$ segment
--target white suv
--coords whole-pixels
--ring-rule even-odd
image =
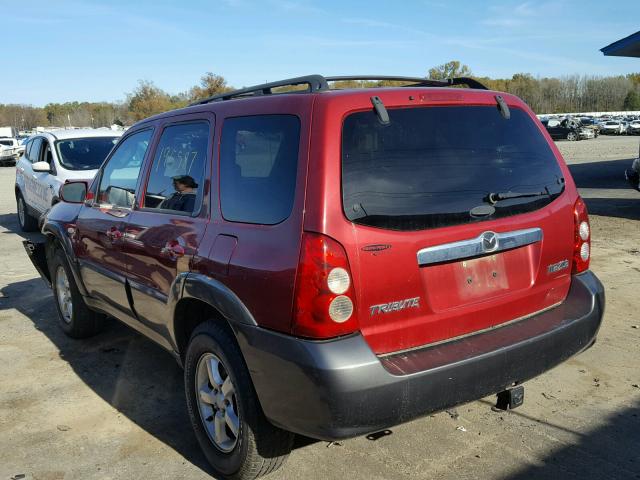
[[[23,231],[37,230],[39,217],[53,205],[59,201],[58,194],[60,187],[68,180],[92,180],[101,164],[123,132],[109,130],[77,129],[70,129],[39,133],[29,138],[25,144],[25,152],[16,165],[16,178],[15,191],[19,224]]]
[[[13,138],[4,137],[0,137],[0,166],[12,166],[16,164],[16,160],[23,154],[25,149],[24,146],[19,143],[17,139]]]

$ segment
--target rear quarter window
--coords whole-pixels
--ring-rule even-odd
[[[493,219],[539,209],[554,200],[564,190],[564,180],[556,158],[544,137],[526,112],[512,107],[510,119],[504,119],[496,107],[474,106],[436,107],[389,109],[390,125],[382,125],[372,111],[352,113],[344,120],[342,144],[342,176],[343,206],[346,217],[355,223],[395,230],[421,230]],[[489,200],[490,193],[539,193],[531,197],[505,199],[493,204]],[[472,215],[481,205],[483,216]],[[495,211],[487,216],[487,206]]]
[[[227,221],[270,225],[279,223],[288,218],[292,210],[296,181],[300,132],[300,122],[297,116],[289,115],[259,115],[226,119],[223,126],[220,153],[220,194],[222,214]]]

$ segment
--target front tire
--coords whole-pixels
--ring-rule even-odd
[[[62,250],[57,249],[49,263],[54,298],[61,328],[67,336],[78,339],[90,337],[100,332],[103,326],[104,316],[89,309],[86,305],[76,285],[72,271]]]
[[[37,230],[38,224],[37,219],[29,214],[27,206],[21,193],[18,193],[16,197],[18,221],[20,228],[23,232],[32,232]]]
[[[198,326],[192,334],[185,357],[184,381],[189,415],[197,439],[207,459],[217,474],[225,478],[239,480],[255,479],[272,472],[281,467],[291,450],[294,437],[292,433],[282,430],[269,423],[263,413],[242,355],[233,335],[213,321],[206,321]]]
[[[577,133],[573,132],[569,132],[567,135],[567,140],[572,141],[576,141],[578,140],[578,136]]]

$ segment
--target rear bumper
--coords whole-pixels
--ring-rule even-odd
[[[0,164],[8,165],[15,165],[20,156],[21,155],[15,154],[9,154],[11,155],[0,156]]]
[[[601,323],[605,302],[603,286],[592,272],[574,276],[568,297],[562,305],[533,317],[493,330],[446,343],[395,355],[377,357],[360,334],[325,342],[306,341],[247,325],[238,326],[238,339],[265,414],[277,426],[307,436],[324,440],[336,440],[375,432],[424,415],[499,392],[516,382],[520,383],[543,373],[592,345]]]

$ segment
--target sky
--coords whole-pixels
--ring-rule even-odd
[[[530,73],[536,76],[560,76],[573,74],[612,75],[640,72],[640,59],[604,57],[599,49],[640,29],[640,0],[601,1],[583,0],[522,1],[370,0],[184,0],[180,1],[146,0],[104,1],[0,0],[4,50],[0,70],[0,103],[16,103],[42,106],[49,102],[82,101],[123,101],[141,79],[151,81],[169,93],[183,92],[199,82],[200,77],[210,71],[225,77],[231,86],[240,87],[307,74],[340,75],[367,74],[425,76],[429,68],[456,59],[468,65],[475,75],[505,78],[517,73]]]

